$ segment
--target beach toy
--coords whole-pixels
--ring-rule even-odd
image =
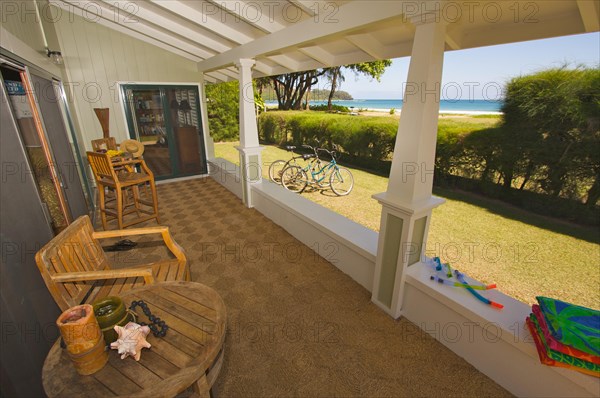
[[[478,293],[472,288],[470,287],[466,287],[467,290],[474,296],[479,300],[484,303],[492,306],[499,309],[505,308],[502,304],[495,302],[484,297]],[[454,270],[457,279],[462,283],[467,284],[463,274],[461,273],[457,270]]]
[[[437,282],[439,283],[457,287],[470,288],[478,290],[489,290],[497,288],[496,284],[484,285],[474,285],[457,282],[452,281],[435,276],[431,275],[430,280],[438,281]]]
[[[442,265],[439,257],[434,257],[433,260],[435,264],[435,267],[436,271],[441,271],[442,269]]]

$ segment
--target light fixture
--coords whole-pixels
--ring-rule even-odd
[[[48,48],[46,48],[46,52],[52,63],[59,65],[63,64],[63,60],[62,53],[59,51],[52,51]]]

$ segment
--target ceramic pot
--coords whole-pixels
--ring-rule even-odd
[[[114,296],[110,296],[98,300],[93,303],[94,313],[104,336],[105,343],[108,345],[116,340],[118,336],[114,329],[114,325],[123,326],[134,321],[133,315],[127,311],[123,301],[118,297]]]

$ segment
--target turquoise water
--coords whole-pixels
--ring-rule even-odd
[[[457,113],[474,113],[472,114],[496,113],[500,112],[501,101],[479,100],[440,100],[440,112]],[[365,100],[355,99],[353,100],[343,100],[333,101],[334,104],[342,105],[348,107],[354,107],[355,111],[362,109],[388,111],[393,108],[397,110],[401,110],[403,100],[367,99]],[[326,104],[328,101],[311,101],[310,104],[313,105]],[[275,101],[268,101],[267,104],[272,105],[278,103]]]

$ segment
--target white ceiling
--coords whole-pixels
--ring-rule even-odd
[[[327,1],[305,0],[276,0],[262,1],[240,0],[96,0],[50,0],[51,4],[76,13],[96,14],[100,23],[158,46],[196,62],[210,82],[236,80],[238,75],[233,63],[240,58],[255,58],[254,77],[264,76],[381,59],[396,58],[410,55],[415,27],[425,15],[447,23],[446,47],[447,51],[599,31],[600,0],[477,1],[425,0],[414,1],[376,0]]]

